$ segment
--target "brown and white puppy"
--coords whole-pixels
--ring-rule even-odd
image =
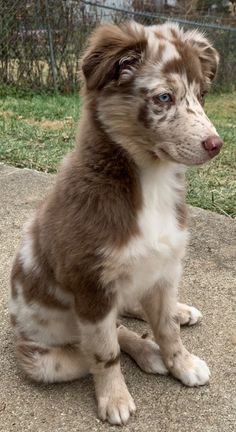
[[[203,109],[203,101],[217,70],[218,54],[205,37],[196,31],[186,32],[171,24],[147,27],[131,22],[120,26],[108,25],[98,28],[92,36],[82,61],[84,106],[77,146],[63,164],[53,189],[26,227],[21,245],[16,256],[12,271],[12,285],[10,312],[17,339],[17,352],[19,363],[29,376],[38,381],[51,382],[71,380],[89,373],[93,374],[100,418],[114,424],[126,423],[135,406],[126,386],[120,367],[120,349],[127,351],[146,372],[171,373],[189,387],[208,383],[210,372],[205,362],[187,351],[181,341],[179,324],[194,324],[202,315],[196,308],[177,303],[177,288],[181,273],[181,261],[184,255],[187,236],[184,190],[184,166],[201,164],[208,161],[219,152],[222,142]],[[138,336],[122,326],[116,327],[117,315],[123,313],[145,317],[151,325],[156,342]]]

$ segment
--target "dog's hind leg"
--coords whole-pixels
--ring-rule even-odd
[[[177,314],[179,319],[180,325],[186,325],[190,326],[195,324],[201,320],[202,318],[202,313],[196,308],[192,306],[187,305],[182,303],[177,303]]]
[[[88,373],[88,368],[85,359],[80,351],[79,346],[70,344],[62,346],[43,346],[37,343],[23,339],[19,339],[16,346],[16,352],[19,364],[26,374],[35,381],[47,383],[70,381],[83,377]]]
[[[142,370],[148,373],[159,374],[166,375],[168,371],[162,359],[159,347],[154,341],[149,338],[147,334],[139,335],[122,325],[119,325],[117,330],[118,332],[118,339],[121,350],[125,352],[131,356]]]
[[[127,304],[123,311],[122,312],[122,316],[130,318],[133,318],[138,319],[143,321],[147,321],[147,319],[144,311],[140,303],[135,301],[131,303],[133,304]]]
[[[202,318],[202,314],[201,313],[197,308],[181,303],[177,303],[177,314],[179,319],[180,325],[186,325],[190,326],[195,324],[199,322]],[[133,303],[127,306],[124,310],[122,314],[125,317],[133,318],[145,321],[147,321],[147,319],[144,311],[140,303],[136,302],[138,303]]]

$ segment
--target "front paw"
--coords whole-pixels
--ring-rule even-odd
[[[202,360],[198,357],[189,353],[179,356],[177,355],[174,360],[171,368],[170,366],[170,370],[174,376],[180,380],[184,384],[189,387],[205,385],[209,382],[210,375],[210,371],[205,361]]]
[[[125,425],[130,417],[136,410],[134,402],[124,382],[117,382],[106,388],[106,389],[102,394],[97,397],[98,401],[98,415],[100,419],[104,421],[107,420],[110,424],[115,425]]]

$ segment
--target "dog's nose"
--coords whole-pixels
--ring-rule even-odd
[[[219,152],[223,144],[223,140],[220,137],[216,136],[209,136],[207,139],[202,142],[202,144],[205,150],[207,150],[207,151],[211,157],[212,157],[216,156]]]

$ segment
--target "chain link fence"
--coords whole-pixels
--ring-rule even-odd
[[[221,54],[221,65],[218,80],[218,86],[232,88],[236,88],[236,20],[232,18],[229,26],[227,19],[223,17],[208,15],[206,11],[190,13],[183,15],[183,8],[190,10],[193,0],[189,0],[184,7],[174,7],[176,0],[150,0],[146,1],[132,0],[118,0],[97,2],[73,0],[0,0],[0,84],[12,84],[20,88],[29,88],[35,90],[59,90],[65,92],[70,92],[77,89],[79,85],[79,60],[89,34],[100,22],[112,22],[119,23],[128,19],[133,19],[144,24],[158,24],[168,20],[179,22],[185,28],[198,28],[208,35]]]

